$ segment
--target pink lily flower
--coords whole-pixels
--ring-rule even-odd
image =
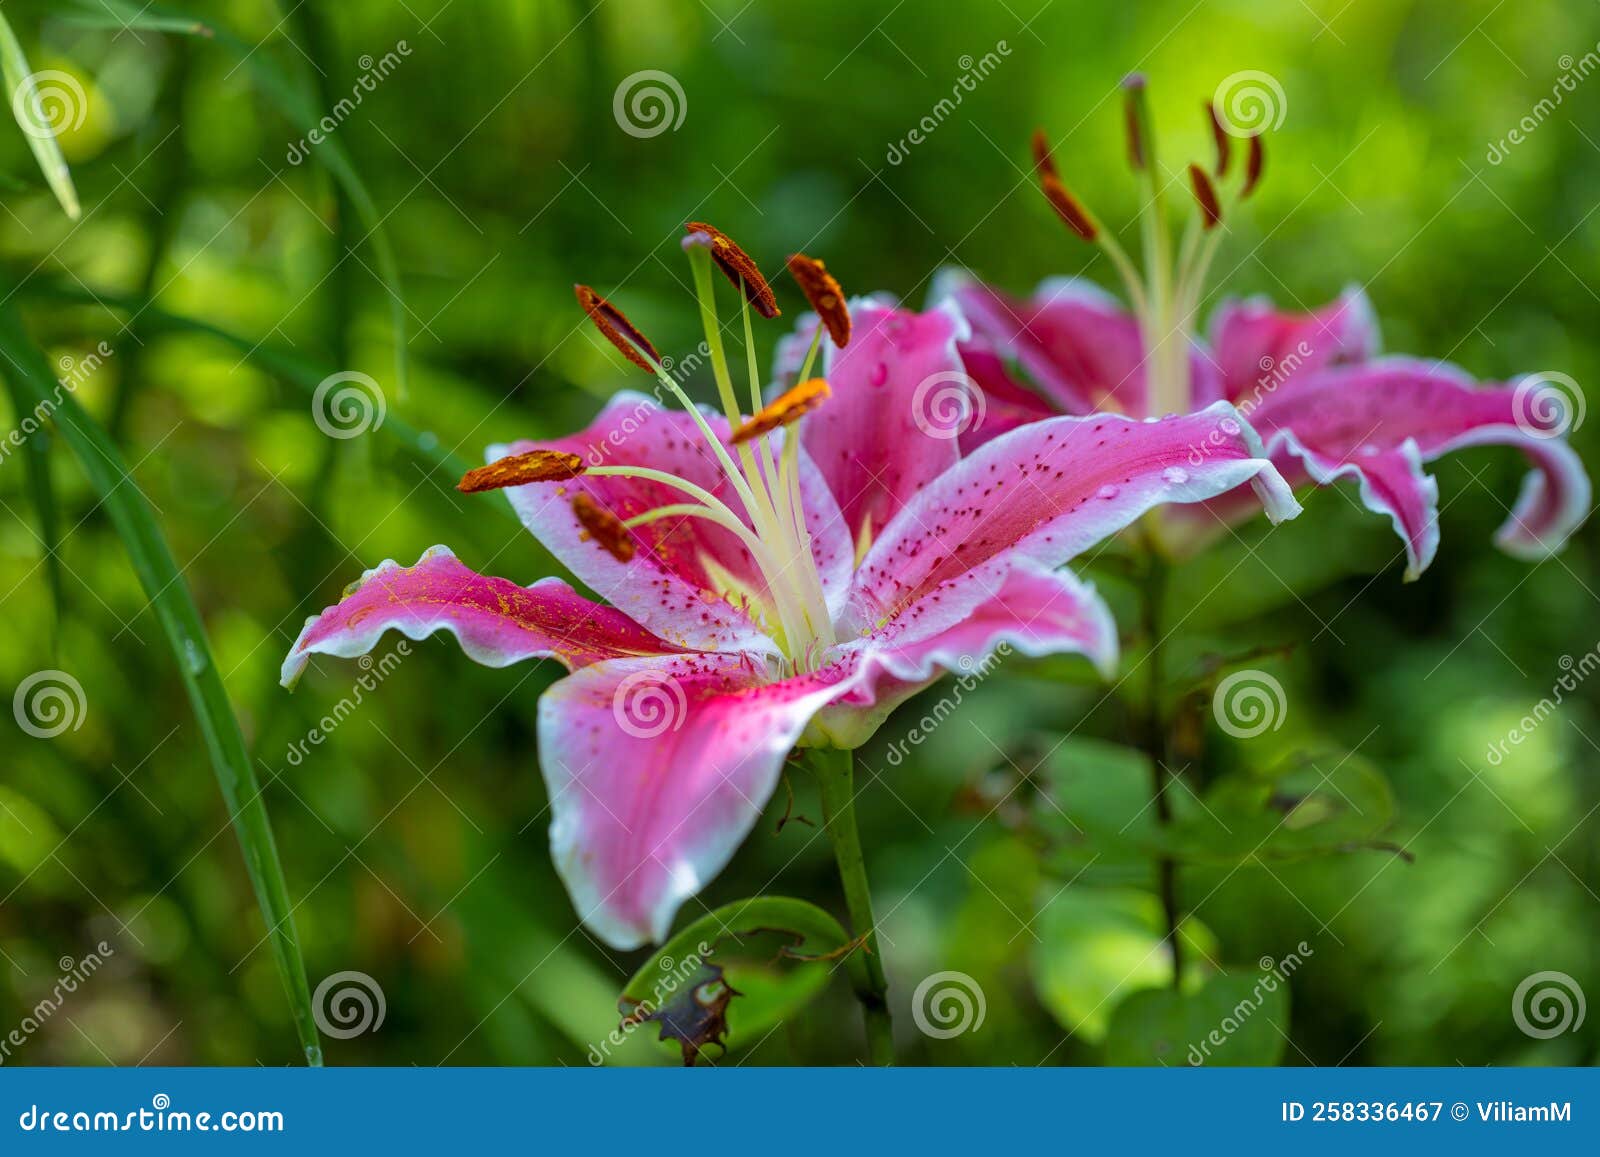
[[[1117,662],[1117,637],[1108,609],[1088,584],[1058,567],[1160,503],[1204,501],[1249,483],[1275,518],[1299,509],[1246,424],[1197,466],[1187,465],[1188,447],[1234,411],[1226,402],[1198,414],[1145,423],[1114,415],[1051,418],[1014,431],[961,458],[952,439],[926,436],[911,420],[911,396],[930,373],[962,374],[957,345],[968,333],[951,311],[863,310],[853,319],[821,264],[799,257],[798,278],[822,318],[798,385],[765,406],[752,368],[750,417],[735,405],[710,276],[713,260],[746,291],[746,346],[751,306],[769,317],[778,310],[755,265],[711,227],[692,225],[688,240],[724,414],[691,405],[647,340],[611,305],[580,286],[580,298],[600,329],[680,403],[674,410],[633,391],[616,395],[590,427],[561,440],[490,447],[491,464],[468,474],[463,490],[503,489],[525,525],[602,603],[551,577],[528,586],[476,573],[441,546],[406,568],[386,560],[305,625],[283,665],[283,683],[292,686],[313,654],[359,657],[393,629],[415,640],[446,630],[473,660],[495,668],[527,659],[554,658],[571,672],[545,692],[538,714],[539,759],[551,796],[553,859],[585,924],[619,950],[665,939],[678,909],[721,870],[759,819],[796,745],[855,748],[896,705],[950,670],[969,671],[1005,645],[1027,656],[1080,653],[1109,675]],[[828,383],[807,376],[825,329],[835,343]]]
[[[1449,363],[1380,355],[1375,313],[1364,292],[1354,287],[1323,308],[1283,313],[1263,299],[1223,302],[1212,316],[1208,340],[1200,338],[1194,323],[1209,266],[1222,236],[1223,200],[1217,189],[1229,170],[1230,138],[1215,110],[1211,111],[1218,158],[1211,174],[1191,165],[1189,175],[1198,209],[1176,255],[1167,236],[1161,191],[1151,179],[1153,146],[1141,79],[1130,78],[1130,124],[1136,168],[1148,179],[1144,229],[1147,275],[1141,279],[1117,242],[1064,186],[1041,135],[1035,138],[1035,156],[1046,196],[1075,234],[1101,246],[1123,276],[1133,309],[1084,280],[1050,279],[1023,301],[957,272],[942,277],[934,295],[957,308],[973,332],[959,349],[986,402],[983,424],[963,438],[968,447],[1050,414],[1106,411],[1142,416],[1189,412],[1221,399],[1233,403],[1260,433],[1273,463],[1292,485],[1354,479],[1365,508],[1389,516],[1405,547],[1407,580],[1415,579],[1435,556],[1439,540],[1437,483],[1424,464],[1459,449],[1494,444],[1519,448],[1533,467],[1495,543],[1512,555],[1535,560],[1558,549],[1589,513],[1592,487],[1582,464],[1562,436],[1571,422],[1570,378],[1534,374],[1515,383],[1483,384]],[[1189,553],[1259,508],[1250,491],[1235,491],[1196,508],[1169,508],[1159,518],[1158,540],[1174,554]],[[1248,197],[1261,177],[1264,153],[1259,135],[1250,139],[1234,205]]]

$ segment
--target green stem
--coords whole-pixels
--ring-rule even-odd
[[[855,990],[863,1009],[869,1060],[873,1065],[890,1065],[894,1061],[892,1021],[887,999],[887,980],[878,943],[864,861],[854,810],[853,752],[831,748],[810,748],[807,759],[818,779],[825,827],[834,849],[853,933],[863,938],[865,977]]]
[[[1158,821],[1164,828],[1172,823],[1173,813],[1168,789],[1172,778],[1169,734],[1162,703],[1165,678],[1163,625],[1161,614],[1166,595],[1169,571],[1166,563],[1152,553],[1143,591],[1143,626],[1151,644],[1146,662],[1149,668],[1148,693],[1143,722],[1143,747],[1152,765],[1152,788]],[[1181,932],[1182,915],[1177,898],[1177,864],[1171,857],[1164,856],[1157,861],[1158,889],[1164,913],[1173,966],[1173,988],[1180,987],[1184,968]]]

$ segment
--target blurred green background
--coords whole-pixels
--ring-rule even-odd
[[[425,642],[305,759],[288,753],[353,686],[355,665],[319,662],[292,697],[277,687],[279,663],[302,623],[366,568],[446,542],[472,567],[531,583],[550,560],[487,500],[462,500],[429,448],[478,462],[487,443],[575,429],[631,377],[581,324],[569,287],[582,279],[619,301],[665,352],[692,350],[697,323],[676,238],[688,217],[717,222],[771,269],[794,248],[822,257],[850,291],[885,290],[920,304],[938,267],[960,263],[1018,291],[1053,273],[1109,274],[1059,226],[1027,180],[1027,134],[1043,125],[1075,190],[1119,228],[1134,209],[1115,86],[1127,70],[1148,72],[1167,165],[1207,154],[1202,104],[1229,73],[1265,70],[1287,96],[1264,182],[1216,265],[1227,291],[1316,304],[1356,281],[1376,300],[1389,349],[1455,360],[1486,379],[1545,369],[1597,380],[1600,82],[1587,75],[1496,165],[1489,151],[1600,42],[1594,3],[1468,7],[1440,0],[879,3],[673,0],[241,0],[188,7],[217,37],[83,26],[61,4],[3,1],[33,65],[75,77],[88,103],[63,145],[85,207],[76,224],[63,216],[14,126],[0,125],[0,260],[7,297],[64,373],[105,341],[113,349],[75,394],[116,437],[193,590],[266,792],[311,981],[357,969],[380,983],[388,1008],[381,1029],[325,1045],[332,1063],[579,1064],[616,1022],[614,997],[638,962],[580,933],[549,863],[533,723],[553,666],[482,670],[445,641]],[[1444,544],[1423,580],[1406,586],[1392,531],[1339,491],[1314,495],[1304,518],[1269,533],[1258,524],[1177,574],[1170,615],[1184,622],[1176,668],[1259,645],[1294,644],[1263,663],[1287,688],[1285,726],[1248,743],[1213,734],[1193,782],[1330,745],[1357,753],[1393,785],[1396,817],[1386,837],[1416,858],[1363,848],[1317,861],[1186,871],[1182,897],[1212,933],[1217,961],[1247,968],[1309,945],[1282,1027],[1288,1064],[1591,1063],[1600,1051],[1600,1017],[1548,1041],[1518,1030],[1511,993],[1532,972],[1560,970],[1600,997],[1600,684],[1585,684],[1498,766],[1485,754],[1599,638],[1600,540],[1588,529],[1559,558],[1528,567],[1490,547],[1523,473],[1515,453],[1480,449],[1438,464]],[[6,1063],[296,1063],[299,1053],[242,861],[173,660],[116,535],[69,453],[50,455],[61,511],[65,614],[58,633],[20,453],[0,463],[0,692],[44,668],[68,670],[85,692],[81,726],[48,740],[7,726],[0,744],[0,1036],[102,939],[115,953]],[[1130,714],[1074,664],[1013,663],[971,691],[935,740],[891,766],[886,750],[923,711],[913,702],[862,753],[862,823],[908,1063],[1099,1063],[1104,1018],[1131,989],[1115,966],[1146,933],[1055,907],[1067,878],[1031,834],[1031,784],[998,817],[973,802],[1096,760],[1081,738],[1127,741]],[[768,889],[842,909],[826,841],[780,817],[776,807],[703,899],[713,905]],[[754,1063],[853,1062],[860,1023],[841,978],[811,1011],[727,1058]],[[331,133],[372,199],[365,218],[318,159],[292,163],[298,129],[268,71],[321,115],[389,53],[398,61]],[[346,441],[319,432],[306,386],[339,369],[371,375],[388,407],[385,427]],[[947,1040],[926,1036],[904,1012],[918,982],[940,969],[966,972],[987,996],[983,1026]],[[682,89],[682,125],[647,137],[624,132],[612,104],[623,79],[645,69],[666,71]],[[890,152],[987,52],[1000,62],[894,164]],[[1129,591],[1111,558],[1089,566],[1137,649]],[[618,1059],[661,1064],[672,1056],[634,1039]],[[396,376],[396,285],[410,380]],[[203,320],[243,341],[200,335],[171,315]],[[1099,864],[1071,890],[1124,882]],[[794,811],[818,815],[802,775]],[[1574,436],[1592,464],[1596,422]]]

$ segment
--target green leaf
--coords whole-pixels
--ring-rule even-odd
[[[36,82],[36,74],[29,64],[10,25],[0,11],[0,74],[3,78],[8,104],[47,182],[69,218],[78,219],[80,206],[67,164],[56,139],[54,127],[48,118],[40,113],[40,95]]]
[[[261,793],[241,733],[214,662],[202,620],[149,505],[138,488],[115,445],[69,393],[59,390],[46,358],[26,332],[12,304],[0,300],[0,369],[33,407],[49,403],[64,441],[76,456],[112,522],[173,651],[245,859],[246,868],[266,923],[273,958],[288,994],[299,1038],[309,1064],[320,1064],[321,1054],[305,970],[293,922],[288,891]]]
[[[1058,874],[1089,870],[1093,879],[1116,873],[1139,880],[1139,866],[1162,856],[1183,862],[1224,865],[1291,860],[1370,846],[1394,818],[1394,798],[1385,777],[1369,761],[1352,753],[1332,751],[1302,758],[1273,771],[1242,770],[1223,775],[1201,796],[1185,781],[1168,787],[1175,821],[1163,828],[1149,803],[1152,790],[1149,757],[1133,749],[1099,741],[1073,739],[1061,743],[1044,766],[1047,797],[1036,809],[1041,828],[1057,842],[1049,861]]]
[[[1173,970],[1170,948],[1164,943],[1165,928],[1162,908],[1155,895],[1135,889],[1068,886],[1046,895],[1033,927],[1039,939],[1033,950],[1033,979],[1041,1001],[1063,1027],[1094,1042],[1104,1038],[1114,1010],[1127,993],[1170,984]],[[1196,989],[1211,970],[1207,962],[1217,956],[1217,943],[1211,931],[1193,917],[1187,917],[1180,932],[1186,949],[1185,985]]]
[[[1218,973],[1196,991],[1180,993],[1169,989],[1136,993],[1120,1004],[1112,1017],[1104,1048],[1105,1062],[1114,1065],[1180,1065],[1265,1066],[1278,1064],[1286,1047],[1289,1015],[1288,982],[1275,972],[1256,974],[1226,971]]]
[[[1194,810],[1170,829],[1164,846],[1177,857],[1191,861],[1233,864],[1255,860],[1289,860],[1366,847],[1394,820],[1393,794],[1385,777],[1368,761],[1355,753],[1331,752],[1307,758],[1276,774],[1234,772],[1219,779],[1205,795],[1203,807]]]
[[[772,1027],[799,1011],[824,988],[841,957],[858,988],[867,983],[861,949],[854,946],[836,919],[807,901],[780,897],[759,897],[727,905],[707,914],[673,937],[634,974],[617,1003],[623,1019],[618,1031],[623,1037],[648,1024],[660,1026],[660,1039],[679,1043],[685,1063],[691,1065],[709,1044],[729,1050],[760,1041]]]
[[[381,213],[347,152],[338,141],[325,135],[322,141],[309,150],[309,155],[339,184],[365,226],[378,274],[388,296],[395,343],[396,384],[402,398],[408,390],[408,369],[406,309],[398,264],[386,226],[386,214]],[[206,37],[234,53],[253,76],[259,88],[285,118],[308,137],[328,110],[318,110],[302,87],[257,44],[250,43],[215,25],[209,26],[183,14],[154,5],[136,9],[133,26]],[[118,1],[116,11],[105,10],[102,0],[79,0],[79,22],[121,27],[131,6]]]

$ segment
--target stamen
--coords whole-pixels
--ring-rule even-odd
[[[1215,175],[1220,178],[1225,176],[1229,167],[1231,156],[1231,137],[1223,123],[1214,102],[1209,102],[1205,106],[1216,150]]]
[[[625,524],[614,514],[597,503],[587,493],[580,493],[573,498],[572,509],[584,532],[580,537],[593,540],[621,563],[631,562],[636,550],[636,544]]]
[[[1035,129],[1031,141],[1031,146],[1036,168],[1041,176],[1048,174],[1054,176],[1059,180],[1059,173],[1050,154],[1050,148],[1047,137],[1042,129]]]
[[[753,260],[728,236],[707,223],[690,221],[686,227],[691,240],[697,234],[705,235],[711,256],[717,265],[733,284],[743,292],[750,302],[763,317],[770,319],[780,315],[774,293]]]
[[[1066,188],[1053,171],[1046,171],[1041,178],[1041,186],[1045,196],[1062,220],[1082,239],[1092,242],[1096,240],[1098,229],[1093,219],[1085,208]]]
[[[827,328],[834,345],[841,349],[848,345],[852,330],[851,318],[840,284],[826,269],[824,263],[797,252],[787,258],[787,267],[821,321]]]
[[[780,427],[789,425],[821,405],[832,393],[825,379],[813,378],[791,388],[739,426],[730,436],[729,442],[736,445],[752,440]]]
[[[1264,168],[1264,147],[1261,134],[1249,138],[1249,151],[1244,182],[1239,195],[1241,202],[1249,197],[1259,182]]]
[[[1125,119],[1128,142],[1130,165],[1135,172],[1142,172],[1147,166],[1148,160],[1146,144],[1147,132],[1147,111],[1144,101],[1145,77],[1138,72],[1124,78],[1122,86],[1129,96],[1125,103]]]
[[[456,489],[464,493],[476,493],[536,482],[560,481],[574,478],[586,471],[584,459],[578,454],[552,450],[535,450],[501,458],[490,464],[470,470],[460,480]]]
[[[1221,222],[1221,208],[1215,189],[1205,171],[1195,164],[1190,164],[1189,173],[1194,194],[1203,217],[1203,228],[1208,231],[1216,227]]]
[[[576,298],[589,318],[606,338],[633,363],[648,372],[654,374],[661,359],[653,344],[628,320],[624,314],[590,287],[577,283],[574,288]]]

